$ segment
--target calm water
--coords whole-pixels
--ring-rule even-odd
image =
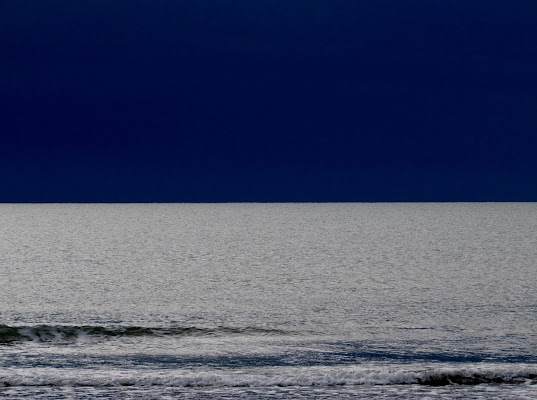
[[[493,398],[516,399],[537,397],[537,209],[536,203],[425,204],[167,204],[125,205],[0,205],[0,396],[7,398],[298,398]]]

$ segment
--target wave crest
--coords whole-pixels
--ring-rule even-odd
[[[406,369],[401,366],[397,368],[381,368],[375,369],[359,367],[277,367],[269,369],[251,370],[249,373],[231,370],[197,371],[175,370],[164,370],[149,372],[126,370],[110,370],[106,371],[75,369],[66,369],[56,370],[52,368],[16,369],[5,369],[0,372],[0,385],[9,386],[89,386],[93,387],[124,386],[212,387],[290,387],[364,385],[393,385],[410,384],[440,386],[456,384],[461,385],[490,384],[537,384],[537,366],[523,366],[517,365],[503,366],[493,365],[485,367],[475,365],[471,367],[453,368],[438,368]]]
[[[109,338],[118,337],[149,336],[203,336],[226,335],[281,335],[287,333],[280,330],[252,326],[239,328],[235,327],[218,326],[213,328],[189,326],[187,327],[176,326],[168,327],[152,327],[130,326],[109,327],[101,326],[40,325],[32,326],[14,326],[0,325],[0,344],[10,344],[16,342],[27,341],[50,342],[54,341],[59,342],[64,342],[75,341],[79,338],[84,337]]]

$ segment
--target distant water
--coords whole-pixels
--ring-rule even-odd
[[[415,204],[264,204],[0,205],[0,398],[238,398],[242,399],[333,398],[379,398],[520,399],[537,397],[537,204],[531,203]]]

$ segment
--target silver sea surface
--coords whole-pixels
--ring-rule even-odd
[[[491,398],[512,399],[537,398],[537,203],[351,203],[303,204],[2,204],[0,208],[0,396],[7,398],[321,398]]]

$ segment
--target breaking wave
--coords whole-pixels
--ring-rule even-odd
[[[392,385],[411,384],[435,386],[490,384],[537,384],[537,366],[524,365],[473,367],[457,368],[436,368],[408,369],[400,368],[371,369],[356,367],[278,367],[247,373],[234,370],[194,371],[176,370],[165,370],[149,372],[126,370],[95,370],[39,368],[27,369],[5,369],[0,371],[0,385],[9,386],[89,386],[93,387],[126,386],[209,387],[290,387],[362,385]]]
[[[50,342],[64,342],[75,341],[79,338],[84,337],[109,338],[116,337],[151,336],[204,336],[227,335],[280,335],[288,333],[281,330],[258,327],[241,327],[243,328],[221,326],[212,328],[202,327],[183,327],[179,326],[165,327],[142,327],[138,326],[116,327],[94,326],[47,325],[25,326],[14,326],[0,325],[0,344],[10,344],[16,342],[27,341]]]

